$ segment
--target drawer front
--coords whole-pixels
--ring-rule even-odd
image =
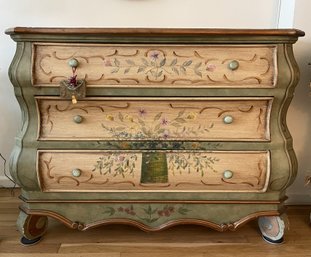
[[[71,70],[68,65],[68,61],[72,58],[76,58],[79,62],[77,74],[80,79],[85,78],[88,86],[121,86],[174,87],[243,87],[248,88],[273,87],[276,83],[277,68],[276,63],[276,45],[189,45],[185,46],[179,45],[162,46],[156,45],[101,45],[79,44],[33,44],[33,72],[32,76],[33,84],[39,86],[57,86],[61,80],[66,79],[71,75]]]
[[[197,98],[193,99],[185,98],[127,98],[91,99],[80,101],[74,105],[68,100],[41,98],[36,98],[40,116],[38,136],[40,140],[179,140],[183,141],[192,140],[200,141],[217,140],[221,141],[232,140],[246,141],[255,140],[269,140],[270,136],[269,127],[269,120],[272,102],[272,98]]]
[[[91,151],[87,152],[79,151],[38,151],[38,177],[43,191],[118,191],[122,190],[129,191],[226,191],[264,192],[267,188],[270,172],[270,157],[269,152],[251,152],[191,151],[116,151]]]

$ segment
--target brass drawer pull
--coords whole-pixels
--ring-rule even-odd
[[[239,62],[235,60],[233,60],[228,64],[228,68],[233,71],[234,70],[238,69],[239,67]]]
[[[77,124],[78,124],[82,123],[83,119],[84,118],[80,115],[77,115],[73,117],[73,121]]]
[[[223,118],[223,122],[226,124],[230,124],[233,123],[233,119],[234,120],[232,116],[228,115]]]
[[[76,168],[77,169],[73,169],[72,172],[72,176],[75,177],[80,177],[82,172],[81,170]]]
[[[223,173],[223,178],[225,179],[229,179],[233,177],[233,172],[229,170],[225,170]]]

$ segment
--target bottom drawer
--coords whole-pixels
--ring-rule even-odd
[[[232,152],[224,151],[195,151],[191,150],[177,151],[137,151],[125,150],[103,151],[47,151],[39,150],[37,160],[37,172],[42,191],[51,191],[55,192],[74,191],[128,191],[132,192],[143,191],[227,191],[264,192],[267,188],[270,172],[270,155],[268,151],[236,151]]]

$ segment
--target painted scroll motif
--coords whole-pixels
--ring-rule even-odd
[[[239,100],[235,99],[218,100],[214,99],[172,100],[168,99],[158,100],[153,99],[147,100],[132,100],[102,101],[80,101],[74,105],[67,101],[61,100],[38,99],[38,106],[40,113],[40,139],[49,140],[66,139],[77,140],[81,139],[122,140],[200,140],[224,140],[229,139],[250,140],[254,139],[265,140],[269,138],[268,116],[270,111],[271,103],[270,99]],[[78,115],[83,121],[77,125],[73,120]],[[223,121],[227,117],[233,119],[233,123],[227,124]]]
[[[133,86],[168,87],[192,86],[205,87],[273,87],[277,81],[272,78],[276,77],[276,46],[262,46],[255,45],[246,46],[233,45],[229,46],[222,45],[218,46],[212,45],[183,46],[177,45],[168,46],[150,45],[90,45],[73,44],[69,45],[62,44],[52,45],[34,44],[33,83],[41,86],[58,85],[61,80],[65,79],[69,76],[68,61],[72,58],[79,60],[79,77],[84,78],[89,86],[110,85],[125,86],[129,85]],[[234,69],[229,68],[232,61],[238,63],[238,68]]]
[[[77,190],[94,191],[118,190],[133,191],[155,190],[156,191],[191,191],[202,190],[210,191],[225,190],[258,191],[265,190],[269,173],[267,152],[215,152],[193,151],[139,151],[80,152],[48,152],[41,151],[39,154],[39,168],[38,172],[42,187],[44,191],[73,191]],[[78,168],[80,172],[78,176],[74,176],[71,171]],[[231,172],[231,177],[225,176],[225,172]],[[244,163],[247,158],[248,162]]]

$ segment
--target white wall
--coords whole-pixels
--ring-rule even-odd
[[[287,14],[283,11],[279,17],[280,0],[236,0],[232,1],[224,0],[113,0],[55,0],[51,1],[33,0],[0,0],[0,130],[0,152],[8,159],[14,143],[14,137],[19,126],[20,112],[14,93],[7,76],[7,71],[9,64],[13,57],[15,49],[15,44],[9,37],[3,34],[4,30],[9,27],[19,26],[60,27],[169,27],[246,28],[276,28],[280,17],[282,24],[291,24],[292,17],[288,17],[292,14],[291,8],[285,8]],[[300,202],[307,197],[307,188],[303,187],[305,172],[311,172],[311,165],[308,155],[311,149],[307,141],[311,131],[310,124],[311,111],[307,85],[310,80],[310,67],[306,67],[306,62],[311,61],[307,59],[306,47],[311,45],[307,36],[297,44],[296,51],[298,62],[302,67],[302,79],[289,112],[289,124],[294,140],[299,163],[299,176],[294,186],[290,188],[289,194],[293,202]],[[295,26],[309,32],[311,28],[307,23],[309,15],[311,1],[307,0],[296,0]],[[0,159],[0,185],[9,185],[8,181],[1,177],[2,164]],[[293,0],[281,0],[288,7]]]
[[[311,0],[297,0],[295,6],[294,23],[294,27],[298,28],[306,32],[306,36],[300,39],[294,46],[295,56],[300,69],[300,81],[295,92],[295,96],[289,109],[288,118],[287,120],[289,128],[292,133],[294,141],[294,146],[298,159],[298,164],[299,166],[297,179],[292,186],[288,189],[289,201],[291,203],[311,203],[311,186],[307,187],[305,185],[305,176],[311,176],[311,100],[310,87],[309,87],[311,79],[311,66],[307,64],[311,62],[311,25],[310,20]]]

